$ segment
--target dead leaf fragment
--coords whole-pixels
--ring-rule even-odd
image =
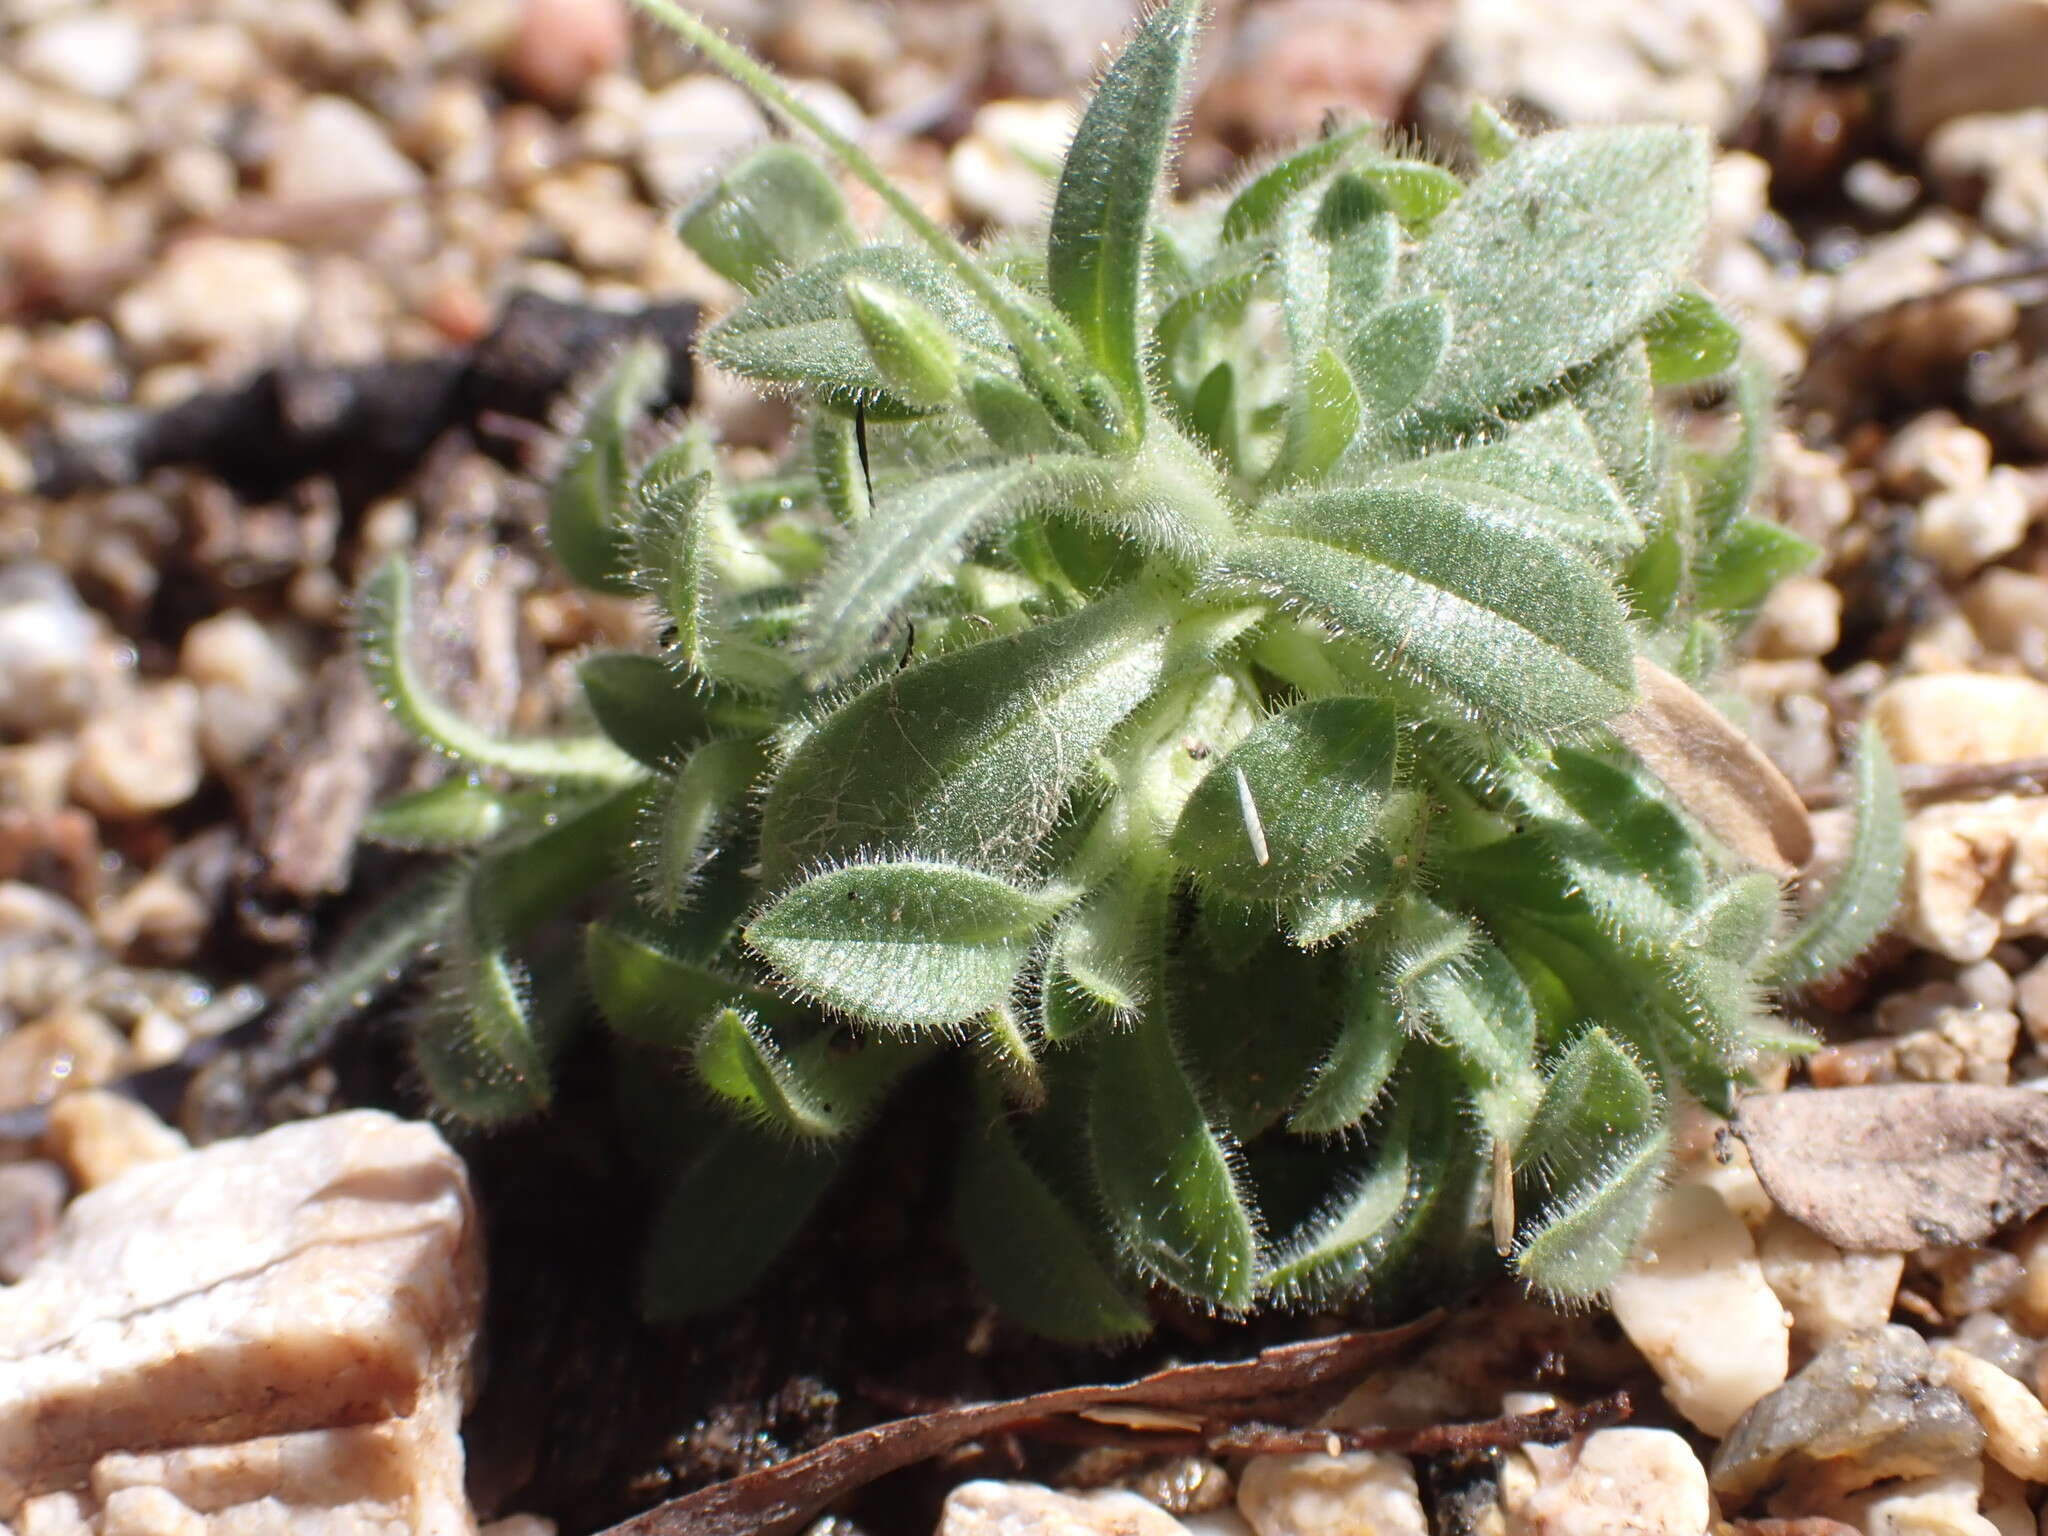
[[[1961,1084],[1890,1084],[1748,1096],[1738,1107],[1732,1129],[1744,1142],[1764,1189],[1781,1210],[1842,1249],[1871,1251],[1901,1251],[1978,1242],[2048,1206],[2048,1097],[2025,1089]]]
[[[1639,696],[1636,703],[1609,724],[1615,733],[1696,819],[1744,860],[1785,878],[1793,876],[1813,858],[1814,837],[1805,804],[1788,780],[1746,735],[1682,680],[1640,656],[1635,661]]]

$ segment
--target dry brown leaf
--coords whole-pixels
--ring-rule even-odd
[[[1755,1095],[1742,1100],[1732,1122],[1766,1191],[1781,1210],[1837,1246],[1849,1250],[1903,1251],[1976,1242],[2048,1205],[2048,1096],[2020,1088],[1953,1084],[1893,1084]]]
[[[837,1438],[788,1461],[681,1496],[609,1529],[603,1536],[764,1536],[790,1529],[852,1489],[968,1441],[1036,1420],[1112,1405],[1208,1415],[1259,1417],[1289,1406],[1314,1412],[1352,1383],[1363,1370],[1429,1333],[1439,1318],[1434,1314],[1401,1327],[1373,1332],[1355,1332],[1269,1349],[1248,1360],[1173,1367],[1127,1383],[1056,1390],[1002,1402],[971,1404],[889,1422]]]
[[[1788,780],[1747,736],[1681,679],[1639,656],[1636,661],[1639,700],[1610,724],[1615,733],[1667,787],[1684,808],[1740,857],[1785,879],[1794,876],[1812,857],[1815,841],[1805,804]]]

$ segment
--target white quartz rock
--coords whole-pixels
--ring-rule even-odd
[[[1430,1526],[1421,1504],[1414,1469],[1406,1457],[1367,1451],[1337,1454],[1268,1455],[1251,1460],[1238,1481],[1238,1508],[1259,1536],[1426,1536]]]
[[[416,1536],[467,1536],[476,1529],[463,1495],[459,1426],[483,1292],[479,1233],[462,1163],[432,1128],[368,1110],[297,1123],[131,1169],[72,1202],[50,1248],[0,1300],[0,1518],[25,1529],[66,1499],[78,1499],[88,1529],[105,1536],[131,1525],[135,1507],[174,1501],[201,1522],[172,1521],[164,1528],[211,1532],[405,1530]]]
[[[1682,1437],[1666,1429],[1618,1428],[1595,1432],[1575,1448],[1531,1446],[1516,1454],[1521,1465],[1503,1473],[1502,1496],[1508,1536],[1703,1536],[1711,1524],[1708,1473]]]
[[[1185,1536],[1185,1530],[1173,1516],[1138,1496],[1125,1491],[1103,1491],[1085,1495],[1066,1494],[1031,1483],[978,1480],[956,1486],[944,1503],[936,1536]]]
[[[1789,1319],[1766,1281],[1750,1232],[1712,1189],[1695,1183],[1667,1189],[1630,1264],[1611,1286],[1610,1303],[1617,1320],[1654,1369],[1673,1405],[1707,1435],[1723,1435],[1750,1405],[1784,1381],[1789,1367]]]

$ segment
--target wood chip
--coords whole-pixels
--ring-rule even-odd
[[[1840,1248],[1861,1251],[1902,1251],[1979,1242],[2048,1205],[2048,1096],[2020,1088],[1956,1084],[1893,1084],[1755,1095],[1742,1100],[1733,1122],[1766,1191],[1781,1210]]]

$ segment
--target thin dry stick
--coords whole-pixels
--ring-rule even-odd
[[[2048,794],[2048,757],[2033,757],[1986,764],[1931,765],[1925,764],[1902,765],[1898,770],[1900,792],[1909,800],[1938,801],[2004,793]],[[1847,783],[1839,781],[1804,792],[1802,798],[1809,809],[1829,809],[1845,803],[1850,793]]]

